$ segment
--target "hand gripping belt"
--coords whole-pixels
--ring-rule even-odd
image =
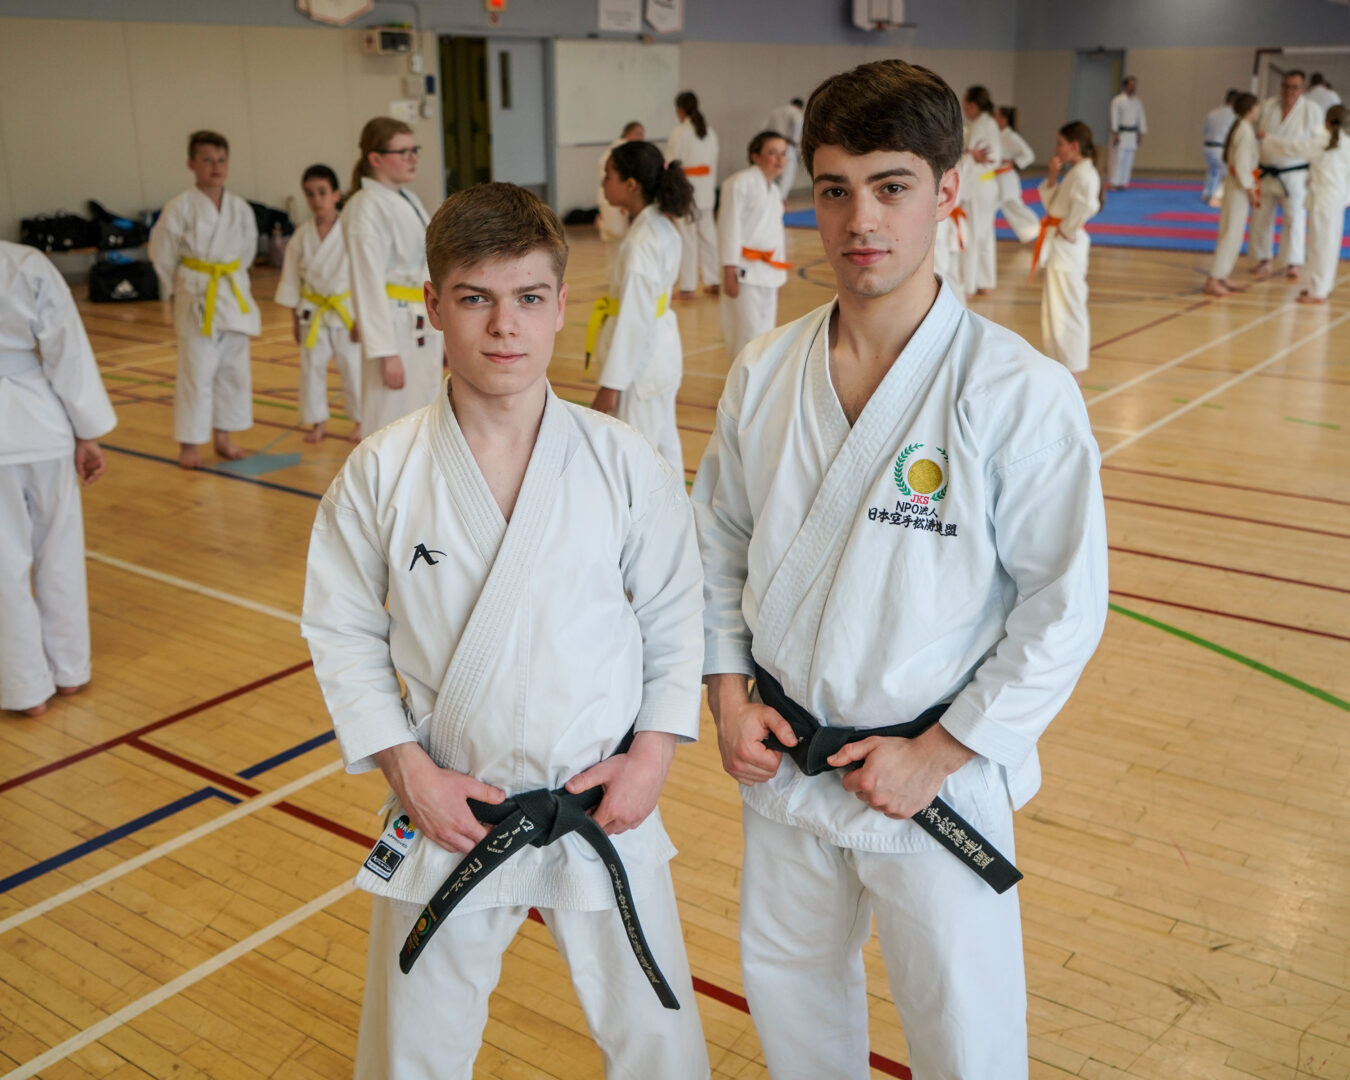
[[[909,722],[877,728],[858,728],[823,725],[805,709],[787,696],[779,682],[756,663],[755,678],[761,701],[784,717],[798,738],[797,746],[786,747],[772,733],[763,741],[769,749],[786,753],[805,775],[816,775],[834,768],[826,760],[845,746],[872,736],[914,738],[930,728],[946,710],[946,704],[933,706]],[[915,814],[911,820],[958,858],[1000,895],[1023,878],[1022,873],[941,798],[936,796],[927,807]]]
[[[399,967],[407,974],[435,932],[472,889],[524,846],[546,847],[573,831],[590,844],[605,864],[629,943],[643,972],[665,1009],[681,1008],[651,953],[637,917],[626,872],[620,857],[604,831],[587,812],[600,803],[604,789],[599,785],[573,795],[564,788],[532,790],[509,798],[497,805],[470,799],[467,804],[478,820],[492,827],[492,831],[469,852],[434,895],[416,921],[400,952]],[[624,754],[631,745],[634,732],[630,730],[615,752]]]

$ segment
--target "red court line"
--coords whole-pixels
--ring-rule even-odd
[[[1177,506],[1114,495],[1104,495],[1105,499],[1155,508],[1243,522],[1250,524],[1320,535],[1343,539],[1350,539],[1350,534],[1285,523],[1284,522],[1253,518],[1190,507]]]
[[[136,737],[127,741],[127,745],[132,747],[216,784],[233,790],[248,797],[252,797],[262,793],[260,789],[241,781],[234,777],[216,771],[164,748]]]
[[[1208,305],[1213,302],[1209,300],[1202,300],[1180,311],[1163,316],[1150,322],[1090,347],[1090,352],[1103,348],[1133,335],[1174,319]]]
[[[1350,506],[1350,500],[1340,500],[1329,497],[1288,492],[1274,491],[1267,488],[1222,481],[1197,478],[1121,466],[1103,465],[1102,469],[1208,486],[1220,487],[1288,498],[1328,503],[1333,505]]]
[[[210,709],[311,667],[313,660],[306,660],[286,668],[123,734],[0,783],[0,792],[19,786],[114,747],[128,743],[139,737]]]
[[[1230,573],[1245,575],[1283,583],[1350,594],[1350,588],[1344,588],[1331,585],[1278,576],[1266,573],[1183,558],[1165,554],[1109,545],[1109,550],[1134,555],[1173,562]]]
[[[1207,607],[1194,605],[1111,589],[1111,595],[1142,601],[1150,602],[1181,609],[1228,618],[1295,632],[1323,637],[1350,643],[1350,636],[1310,628],[1287,624]]]

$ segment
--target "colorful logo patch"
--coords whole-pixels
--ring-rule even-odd
[[[406,815],[401,815],[393,822],[393,830],[396,837],[401,840],[408,841],[416,836],[416,829],[411,825],[410,818]]]
[[[913,443],[906,446],[896,460],[893,477],[898,490],[907,497],[922,496],[924,501],[940,502],[947,494],[950,468],[948,456],[941,447],[932,447],[933,453],[923,454],[927,444]]]

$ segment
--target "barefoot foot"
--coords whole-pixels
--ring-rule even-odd
[[[203,460],[197,446],[190,444],[180,444],[180,451],[178,463],[181,468],[188,469],[196,469],[202,466]]]
[[[1315,297],[1306,293],[1302,293],[1296,298],[1297,302],[1307,304],[1322,304],[1326,302],[1326,297]]]
[[[242,459],[249,456],[248,452],[236,444],[227,436],[223,437],[218,434],[213,441],[213,448],[220,457],[233,461]]]
[[[303,437],[304,442],[313,444],[322,442],[325,436],[325,428],[323,424],[315,424]]]
[[[1203,291],[1205,295],[1217,297],[1221,297],[1229,295],[1232,291],[1227,282],[1216,279],[1208,278],[1204,286]]]
[[[347,437],[347,441],[354,443],[358,443],[362,440],[363,436],[362,426],[357,423]]]
[[[81,684],[70,686],[61,686],[59,684],[56,688],[57,694],[63,696],[70,696],[78,693],[84,689],[87,684]]]
[[[678,290],[673,295],[675,300],[689,300],[696,299],[697,293],[692,290]]]

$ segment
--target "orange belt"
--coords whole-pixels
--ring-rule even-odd
[[[964,251],[964,242],[962,230],[962,222],[967,220],[967,215],[961,206],[957,206],[951,212],[949,216],[957,231],[958,241],[960,250]]]
[[[1047,215],[1041,219],[1039,233],[1034,246],[1031,268],[1028,278],[1028,283],[1033,283],[1034,275],[1038,266],[1044,242],[1049,231],[1060,224],[1062,219]]]
[[[1254,184],[1249,196],[1253,207],[1260,207],[1261,180],[1262,174],[1260,168],[1256,168],[1252,170]],[[1228,171],[1234,180],[1239,182],[1236,168],[1230,165]]]
[[[710,175],[712,169],[707,165],[700,165],[696,166],[688,166],[683,169],[686,176],[703,176]]]
[[[1015,171],[1017,166],[1014,164],[1005,164],[995,169],[995,174],[997,175]]]
[[[741,257],[748,261],[761,261],[776,269],[789,270],[794,267],[792,263],[776,261],[772,258],[773,252],[769,250],[760,250],[742,246]]]

